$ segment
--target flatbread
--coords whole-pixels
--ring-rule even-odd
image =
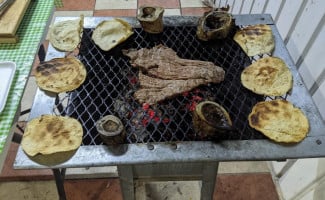
[[[133,32],[131,25],[126,22],[120,19],[116,18],[117,19],[103,21],[97,25],[97,26],[93,32],[92,37],[92,38],[96,45],[98,45],[102,50],[107,51],[108,51],[124,41],[130,36],[134,33]]]
[[[266,136],[272,140],[279,142],[290,143],[299,142],[305,138],[309,130],[309,123],[307,118],[304,114],[299,108],[295,108],[290,102],[283,100],[273,100],[271,101],[266,101],[257,103],[253,108],[248,118],[249,120],[249,125],[253,128],[261,132]]]
[[[241,81],[243,86],[255,93],[263,95],[272,96],[280,96],[286,93],[292,88],[293,82],[292,74],[287,66],[284,61],[279,58],[273,57],[265,57],[257,61],[246,68],[245,68],[241,74]]]
[[[42,115],[41,117],[35,118],[28,122],[22,139],[21,146],[27,155],[32,156],[39,154],[47,155],[50,154],[75,150],[81,145],[83,134],[83,130],[81,124],[75,119],[70,117],[66,117],[49,115]]]
[[[258,24],[260,25],[254,25],[246,27],[236,32],[233,39],[238,43],[245,53],[249,56],[254,56],[260,54],[271,54],[275,46],[274,40],[271,27],[268,25],[262,24]]]
[[[49,41],[55,49],[59,50],[60,51],[74,51],[80,43],[83,31],[84,16],[82,14],[79,19],[73,20],[68,20],[55,23],[53,26],[50,26],[49,33]]]
[[[57,93],[71,91],[79,87],[85,80],[87,72],[84,65],[77,59],[73,57],[68,57],[66,58],[55,58],[49,61],[44,62],[37,66],[36,69],[35,76],[37,85],[44,90]]]

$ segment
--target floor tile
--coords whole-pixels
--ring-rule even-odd
[[[147,6],[159,6],[165,8],[178,8],[180,7],[180,3],[179,0],[169,0],[165,1],[157,0],[138,0],[138,7],[146,5]]]
[[[137,0],[97,0],[95,6],[95,10],[99,10],[116,9],[137,9]]]
[[[180,9],[165,9],[164,14],[162,15],[167,16],[180,16],[181,14]]]
[[[231,199],[240,200],[279,200],[278,196],[270,174],[268,173],[256,173],[252,174],[244,174],[228,175],[222,174],[217,177],[215,189],[214,194],[214,200],[233,200]],[[167,182],[138,182],[136,185],[136,195],[137,199],[153,200],[176,199],[191,199],[193,200],[200,199],[200,181],[169,181]]]
[[[183,8],[182,6],[181,11],[182,15],[185,16],[203,16],[204,12],[206,12],[210,11],[210,8],[207,7],[203,8]]]
[[[119,17],[117,16],[124,17],[124,16],[131,17],[135,17],[137,12],[137,10],[135,9],[117,9],[111,10],[113,9],[109,9],[105,10],[95,10],[94,12],[94,16],[98,16],[96,17],[103,16],[115,16]]]
[[[185,200],[189,199],[194,200],[199,200],[200,198],[200,190],[201,186],[199,181],[165,181],[163,182],[146,182],[148,183],[141,182],[136,185],[136,199],[143,200],[165,200],[169,199],[172,200],[176,199]]]
[[[51,170],[49,169],[35,170],[21,170],[13,169],[13,165],[17,152],[18,147],[19,145],[15,143],[12,142],[5,161],[2,171],[0,175],[0,181],[19,181],[46,180],[53,180],[53,175]]]
[[[76,2],[75,0],[62,0],[63,4],[63,7],[59,8],[56,9],[59,11],[68,11],[85,10],[93,10],[95,5],[96,0],[88,0],[80,2]]]
[[[54,22],[55,17],[67,17],[69,16],[73,17],[77,17],[81,15],[84,15],[85,17],[89,16],[93,16],[93,10],[82,10],[78,11],[55,11],[54,13],[52,22]]]
[[[51,200],[58,199],[58,196],[54,180],[50,180],[52,181],[41,181],[33,182],[29,181],[17,182],[0,182],[0,195],[1,199],[6,200],[29,200]]]
[[[225,175],[218,175],[217,182],[215,190],[214,200],[230,200],[234,199],[247,200],[261,200],[259,199],[268,200],[278,200],[279,198],[278,196],[270,174],[268,173],[259,173],[261,174],[255,173],[257,174],[247,174]]]
[[[255,161],[247,162],[241,161],[243,162],[220,162],[219,164],[218,173],[221,174],[228,173],[226,174],[243,173],[269,173],[270,171],[269,166],[268,168],[268,163],[263,161]]]
[[[67,199],[72,200],[122,200],[122,196],[120,186],[119,179],[94,179],[90,180],[69,180],[65,181],[64,186],[66,191],[66,195]]]
[[[230,199],[251,200],[277,200],[279,199],[269,173],[261,173],[259,174],[248,174],[226,175],[218,175],[213,200],[226,200]],[[91,199],[102,200],[121,200],[122,198],[120,183],[118,178],[110,178],[108,179],[71,179],[65,180],[64,185],[67,199],[72,200],[87,200]],[[142,197],[136,199],[147,200],[183,199],[190,199],[194,200],[199,199],[200,185],[199,181],[170,181],[168,182],[149,182],[136,184],[136,197]],[[7,197],[11,194],[10,199],[16,200],[25,199],[57,199],[56,187],[53,179],[49,181],[7,182],[0,182],[0,197]],[[47,194],[49,196],[43,196]]]
[[[205,6],[202,2],[201,0],[180,0],[180,2],[181,8],[190,7],[205,7]]]

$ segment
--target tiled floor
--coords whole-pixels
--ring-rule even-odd
[[[234,199],[253,200],[257,199],[272,200],[277,200],[278,196],[270,173],[266,162],[230,162],[228,163],[220,163],[214,199],[223,200]],[[78,3],[73,0],[62,0],[64,6],[56,10],[53,16],[78,16],[83,13],[86,16],[135,16],[137,12],[137,8],[143,5],[155,5],[165,7],[165,15],[202,15],[208,8],[203,5],[200,0],[170,0],[168,1],[156,0],[89,0]],[[55,184],[51,170],[15,170],[12,168],[18,145],[13,142],[10,147],[5,165],[0,176],[0,199],[58,199]],[[64,184],[68,199],[88,200],[89,199],[122,199],[121,191],[115,167],[108,168],[74,169],[67,171],[67,179]],[[195,181],[193,182],[178,182],[142,183],[137,183],[137,195],[138,199],[199,199],[199,183]],[[35,80],[32,72],[22,103],[22,110],[30,107],[35,93],[36,87]],[[19,124],[23,127],[28,116],[21,116]],[[43,44],[49,44],[46,40]]]

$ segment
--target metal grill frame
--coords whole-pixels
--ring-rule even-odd
[[[81,146],[71,159],[61,164],[54,166],[44,166],[36,163],[28,158],[21,148],[19,147],[14,166],[15,169],[57,168],[89,167],[94,166],[109,166],[131,164],[141,164],[177,162],[229,161],[272,160],[280,160],[294,158],[325,157],[325,127],[324,123],[293,62],[273,21],[271,15],[265,14],[256,14],[254,15],[235,15],[236,25],[241,26],[259,24],[269,24],[272,28],[275,40],[275,49],[272,55],[283,59],[292,72],[294,80],[294,85],[291,93],[286,96],[286,99],[301,109],[306,115],[310,123],[310,131],[307,137],[302,142],[292,145],[288,145],[275,143],[267,139],[251,140],[226,140],[218,142],[204,141],[197,141],[161,143],[125,144],[122,149],[126,150],[121,154],[117,155],[104,145],[89,145]],[[55,94],[50,94],[38,89],[34,101],[30,117],[32,119],[43,114],[52,114],[56,96]],[[195,25],[199,17],[187,16],[172,16],[170,17],[164,17],[164,23],[170,26]],[[87,28],[95,28],[97,24],[104,20],[112,19],[112,17],[86,17],[84,27]],[[56,51],[50,44],[46,59],[47,61],[55,57],[64,57],[66,54]],[[135,27],[141,27],[135,18],[123,18]],[[76,18],[70,17],[60,17],[55,20],[60,21]]]
[[[205,100],[212,100],[223,106],[229,113],[233,126],[236,130],[218,136],[218,140],[255,139],[266,139],[264,135],[249,126],[247,117],[255,104],[268,98],[255,94],[243,87],[240,81],[241,71],[253,61],[269,55],[260,55],[256,57],[249,57],[241,49],[232,38],[236,30],[231,31],[231,35],[221,42],[209,43],[202,42],[196,38],[196,26],[166,26],[163,33],[158,36],[153,36],[144,32],[141,28],[134,28],[134,34],[125,42],[108,53],[100,49],[91,39],[92,29],[84,29],[83,35],[77,58],[84,63],[88,72],[86,80],[79,88],[71,92],[59,95],[54,108],[54,115],[75,117],[84,127],[83,145],[98,145],[103,143],[94,124],[102,117],[108,114],[116,115],[122,120],[127,134],[125,143],[170,142],[211,140],[211,138],[203,138],[194,131],[192,123],[192,113],[193,105]],[[132,78],[137,79],[138,70],[132,67],[128,58],[120,53],[120,49],[141,48],[149,48],[158,44],[163,44],[174,49],[179,57],[196,60],[208,60],[220,66],[226,71],[225,80],[218,84],[211,84],[203,85],[152,106],[145,108],[134,99],[133,94],[138,88],[138,84],[131,82]],[[168,120],[164,123],[163,119]]]

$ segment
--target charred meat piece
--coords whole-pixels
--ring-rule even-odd
[[[172,97],[183,92],[188,91],[200,85],[211,83],[218,83],[224,80],[224,76],[225,72],[222,68],[215,65],[212,62],[195,60],[183,59],[178,57],[175,51],[162,45],[159,45],[149,49],[144,48],[139,50],[124,50],[123,53],[131,59],[130,62],[133,67],[140,68],[139,76],[140,88],[134,95],[137,100],[141,103],[155,104],[159,101]]]

